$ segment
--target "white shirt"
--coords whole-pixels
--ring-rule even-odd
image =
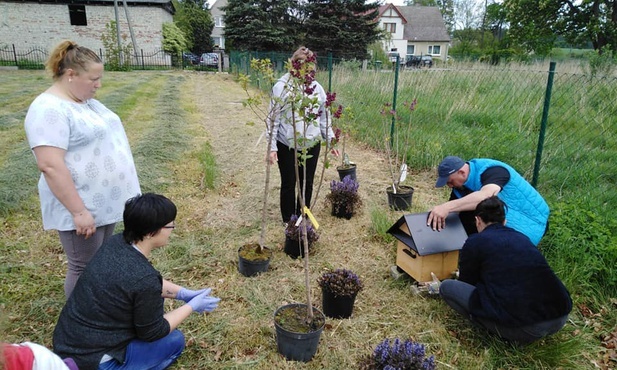
[[[302,116],[299,112],[295,112],[295,129],[299,139],[298,148],[308,147],[312,147],[323,138],[330,142],[334,136],[331,118],[325,111],[325,105],[327,97],[324,89],[316,80],[311,85],[314,89],[313,95],[305,97],[305,114],[319,114],[319,117],[309,124],[305,126]],[[291,98],[292,94],[296,94],[292,90],[296,87],[294,81],[289,73],[285,73],[277,82],[273,87],[272,92],[273,99],[270,104],[270,110],[274,120],[274,124],[272,130],[273,139],[271,142],[271,151],[277,151],[277,140],[290,148],[294,148],[294,121]],[[310,100],[312,100],[311,104],[306,103]]]
[[[51,146],[66,150],[65,163],[70,172],[76,188],[86,207],[93,216],[97,227],[121,221],[126,200],[141,192],[131,151],[123,126],[119,117],[97,100],[90,99],[83,103],[71,102],[48,93],[43,93],[32,102],[25,119],[25,128],[30,147]],[[55,229],[61,231],[75,230],[75,226],[71,214],[52,193],[42,173],[38,185],[44,229]]]

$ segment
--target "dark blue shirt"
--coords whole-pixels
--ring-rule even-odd
[[[558,277],[554,274],[544,257],[527,236],[511,228],[498,224],[491,224],[479,233],[469,236],[460,252],[459,263],[459,279],[477,287],[470,299],[470,313],[474,316],[499,322],[505,326],[514,327],[533,324],[565,316],[572,310],[572,303],[569,293]]]

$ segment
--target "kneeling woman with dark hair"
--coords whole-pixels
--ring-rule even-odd
[[[53,337],[54,352],[64,358],[73,358],[81,370],[98,369],[164,369],[171,365],[183,351],[185,342],[183,334],[175,328],[194,311],[199,313],[214,311],[220,299],[210,296],[210,289],[190,290],[179,286],[164,279],[148,260],[152,250],[165,246],[175,226],[176,206],[164,196],[148,193],[130,199],[126,202],[123,216],[125,229],[123,234],[117,234],[104,243],[83,272],[61,313]],[[164,312],[164,297],[182,300],[188,303],[168,313]]]
[[[479,203],[475,211],[475,221],[479,233],[469,236],[460,252],[459,263],[459,280],[444,280],[440,287],[440,294],[448,305],[468,319],[507,340],[520,344],[527,344],[558,331],[565,325],[568,315],[572,308],[572,302],[568,291],[551,269],[544,257],[527,236],[506,226],[506,207],[498,197],[493,196]]]

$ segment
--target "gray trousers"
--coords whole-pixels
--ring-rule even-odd
[[[65,295],[67,299],[71,294],[80,275],[88,263],[106,239],[112,235],[115,227],[115,223],[98,227],[97,226],[95,234],[87,239],[82,235],[77,235],[75,230],[69,231],[59,231],[60,241],[67,257],[68,265],[67,273],[64,285]]]
[[[469,311],[469,301],[472,294],[475,290],[475,286],[456,280],[447,279],[442,282],[440,286],[440,294],[447,304],[464,317],[468,319],[477,326],[484,328],[490,332],[496,334],[503,339],[523,345],[531,343],[548,335],[558,332],[565,325],[568,315],[559,318],[540,322],[525,326],[519,327],[507,327],[502,325],[498,322],[472,316]]]

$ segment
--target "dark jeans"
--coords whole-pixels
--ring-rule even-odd
[[[288,222],[293,214],[300,215],[300,202],[296,194],[296,183],[294,157],[294,150],[285,145],[277,141],[278,157],[278,165],[281,179],[280,202],[280,208],[283,222]],[[306,182],[305,203],[309,208],[312,197],[313,182],[319,156],[321,145],[318,144],[308,150],[307,155],[311,157],[306,160]],[[304,170],[302,165],[299,166],[299,173],[300,187],[302,188],[304,177]]]
[[[495,321],[474,317],[470,314],[469,301],[472,294],[475,290],[475,286],[457,280],[445,279],[440,286],[440,294],[444,301],[456,311],[464,317],[468,319],[474,324],[487,330],[506,340],[523,345],[531,343],[548,335],[553,334],[560,330],[565,324],[567,320],[567,315],[559,318],[545,321],[521,327],[506,327]]]

